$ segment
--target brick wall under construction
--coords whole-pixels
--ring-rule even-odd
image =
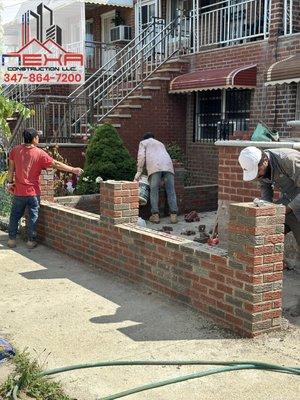
[[[42,202],[39,227],[39,234],[45,244],[73,257],[137,283],[145,285],[165,295],[183,303],[206,315],[217,323],[245,336],[251,337],[280,328],[282,308],[281,304],[284,207],[272,205],[259,209],[248,203],[231,205],[229,229],[229,252],[223,250],[195,243],[188,239],[137,227],[138,205],[137,199],[138,187],[136,182],[122,182],[108,181],[101,184],[100,193],[100,216],[53,203]]]

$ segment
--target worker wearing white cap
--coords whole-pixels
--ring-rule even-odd
[[[268,149],[264,151],[254,146],[249,146],[242,150],[239,156],[239,162],[243,170],[243,181],[252,181],[256,179],[260,182],[261,192],[261,199],[266,201],[273,202],[274,187],[281,192],[281,196],[280,200],[275,202],[286,206],[285,234],[292,231],[298,244],[299,252],[299,261],[300,259],[300,152],[296,150],[287,148],[273,149]]]

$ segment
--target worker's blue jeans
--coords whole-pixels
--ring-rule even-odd
[[[28,227],[27,231],[28,235],[28,240],[35,240],[36,236],[36,227],[38,219],[40,204],[40,196],[14,196],[10,215],[9,228],[9,239],[15,239],[17,235],[19,222],[24,214],[26,207],[28,212]]]
[[[159,213],[158,203],[159,201],[159,192],[160,184],[162,179],[164,180],[168,203],[171,214],[177,214],[178,210],[174,182],[174,175],[170,172],[163,171],[159,171],[150,175],[149,179],[150,187],[150,191],[151,213],[154,214]]]

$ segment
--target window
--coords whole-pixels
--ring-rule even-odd
[[[194,141],[214,141],[218,139],[228,139],[229,135],[236,131],[247,131],[248,129],[250,113],[251,90],[247,89],[219,89],[200,92],[196,93],[195,116],[195,130]]]

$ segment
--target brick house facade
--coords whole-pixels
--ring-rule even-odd
[[[293,2],[293,33],[289,35],[282,35],[284,20],[284,0],[275,0],[271,2],[269,36],[262,40],[256,39],[226,46],[222,45],[204,46],[195,53],[180,58],[188,63],[180,65],[177,72],[167,71],[164,76],[172,79],[175,75],[201,70],[218,70],[225,67],[238,68],[247,65],[257,65],[256,88],[251,91],[251,98],[248,128],[245,133],[251,132],[259,120],[263,121],[269,126],[280,132],[283,137],[299,138],[300,126],[289,127],[286,122],[295,119],[297,84],[293,83],[277,86],[265,86],[267,70],[274,62],[283,59],[300,51],[300,6]],[[146,131],[153,131],[159,139],[166,143],[173,141],[178,142],[186,154],[191,174],[191,185],[217,183],[217,171],[218,159],[217,150],[210,140],[195,140],[195,112],[197,92],[190,92],[186,94],[169,94],[169,80],[159,82],[160,90],[144,89],[144,94],[152,96],[150,100],[144,100],[140,109],[130,110],[131,118],[125,119],[109,119],[108,122],[116,123],[119,132],[132,154],[135,155],[141,134]],[[158,17],[169,19],[168,15],[169,3],[165,0],[158,5]],[[137,23],[137,4],[135,4],[130,16],[130,10],[126,9],[127,21],[132,24]],[[99,6],[99,12],[106,11],[108,6]],[[205,5],[216,2],[201,2]]]
[[[85,17],[90,37],[95,43],[103,42],[103,16],[110,12],[122,18],[124,24],[132,27],[132,34],[138,36],[140,31],[152,21],[166,21],[164,27],[176,16],[176,9],[184,10],[182,14],[189,25],[182,25],[189,38],[184,51],[178,51],[158,68],[145,83],[119,105],[100,122],[113,123],[132,155],[136,156],[139,141],[144,131],[151,131],[164,143],[177,142],[186,155],[190,178],[190,185],[218,184],[218,150],[213,141],[218,138],[220,123],[228,120],[230,124],[230,139],[248,138],[259,120],[280,132],[281,136],[293,140],[300,137],[300,126],[296,124],[289,125],[287,122],[296,120],[296,106],[300,107],[300,96],[299,83],[293,82],[280,85],[266,86],[267,74],[272,64],[300,52],[300,3],[294,0],[250,0],[250,2],[225,0],[221,3],[214,0],[185,1],[175,0],[156,0],[150,1],[134,0],[132,8],[87,3],[85,7]],[[187,90],[180,93],[170,93],[170,84],[176,77],[198,71],[200,76],[208,71],[217,76],[224,67],[236,71],[249,66],[256,66],[256,85],[251,89],[241,85],[227,85],[214,83],[212,87]],[[68,132],[69,136],[63,140],[79,144],[74,147],[62,147],[63,155],[71,161],[75,158],[83,162],[84,145],[80,146],[88,124],[97,122],[94,117],[87,122],[79,133]],[[222,30],[221,25],[216,28],[220,15],[227,19],[227,29],[232,31],[228,37]],[[46,128],[46,140],[59,141],[59,136],[52,137],[54,128],[50,122]],[[248,2],[257,10],[256,26],[249,17]],[[51,94],[60,94],[74,88],[52,87]],[[229,14],[220,14],[219,8],[225,10],[227,6],[231,9]],[[96,70],[87,64],[87,73],[92,73]],[[172,44],[176,38],[175,32],[168,40]],[[208,24],[206,17],[209,13],[213,16]],[[154,47],[158,58],[163,54]],[[28,124],[35,125],[33,118]],[[160,40],[157,35],[153,42]],[[238,98],[239,92],[244,95]]]

